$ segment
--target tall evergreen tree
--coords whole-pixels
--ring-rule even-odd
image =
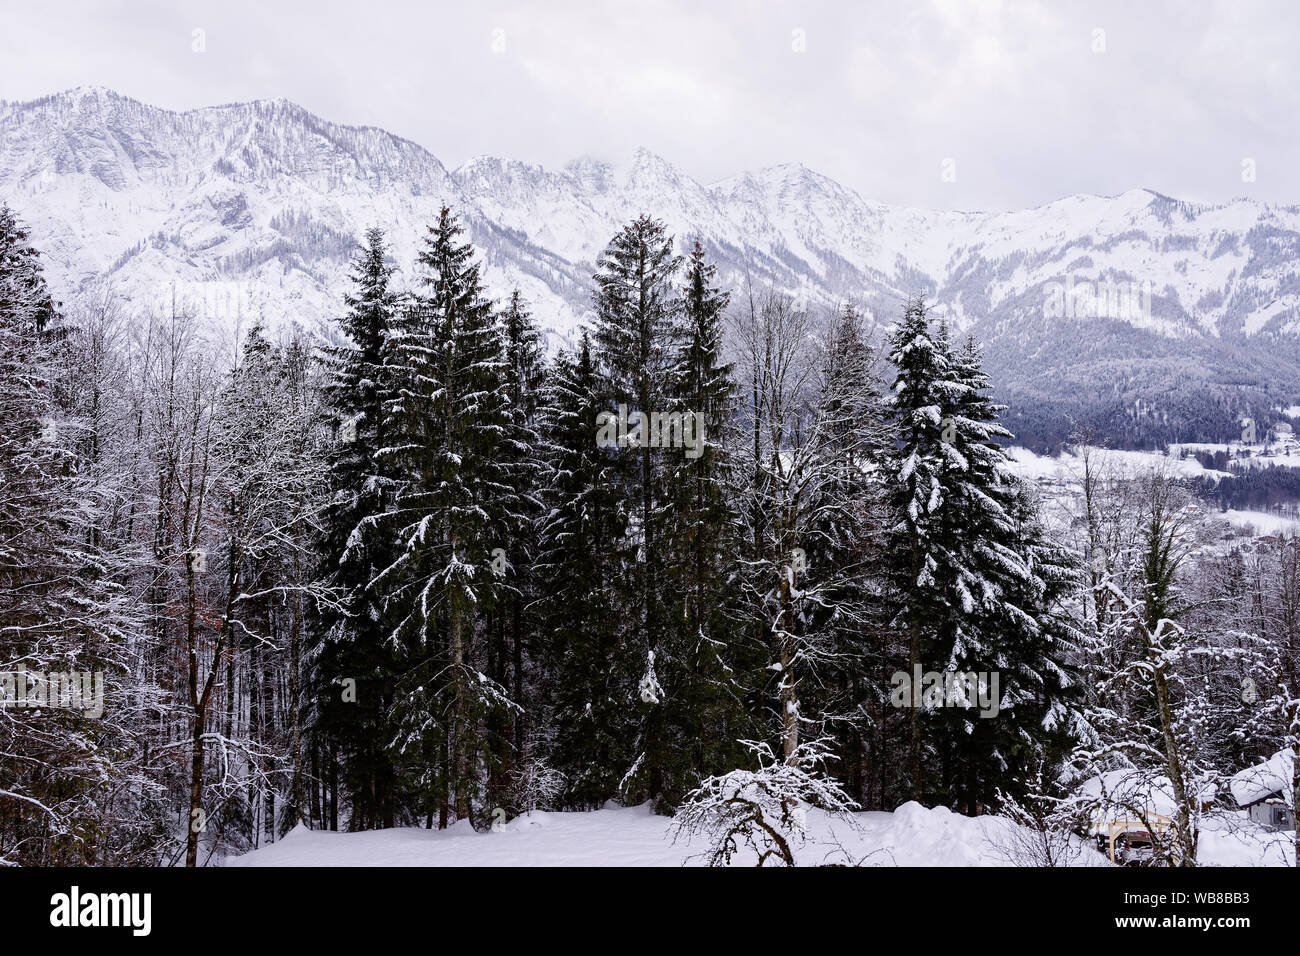
[[[945,495],[944,480],[950,450],[943,441],[945,410],[951,408],[949,357],[932,334],[924,300],[919,297],[907,303],[901,320],[890,337],[890,363],[897,369],[891,395],[891,412],[897,445],[888,466],[887,491],[893,523],[890,529],[891,549],[898,557],[893,581],[897,607],[896,624],[907,633],[908,669],[912,675],[931,657],[937,642],[937,627],[944,614],[946,593],[941,581],[952,566],[951,543],[940,517]],[[909,709],[909,774],[913,798],[921,801],[925,790],[922,714],[917,700]]]
[[[640,416],[641,428],[629,427],[626,445],[616,447],[621,491],[625,494],[639,553],[633,590],[625,598],[636,640],[628,645],[629,652],[639,657],[643,671],[638,699],[628,702],[642,715],[635,748],[636,774],[628,767],[627,792],[632,797],[658,798],[665,790],[665,765],[670,759],[662,685],[656,669],[667,627],[664,605],[666,578],[664,543],[668,509],[665,449],[655,443],[650,416],[666,414],[673,403],[667,388],[672,362],[672,343],[680,310],[674,283],[680,266],[662,222],[643,215],[618,232],[598,258],[594,299],[595,318],[594,341],[602,374],[606,410],[615,415]]]
[[[393,766],[385,745],[389,733],[387,719],[397,662],[387,640],[389,627],[380,595],[370,584],[391,561],[390,529],[385,519],[395,488],[390,462],[380,454],[388,445],[382,403],[392,386],[385,360],[397,306],[382,230],[369,229],[352,271],[352,290],[344,297],[348,310],[341,323],[348,342],[325,350],[328,378],[325,391],[334,440],[328,460],[329,505],[322,518],[320,579],[337,593],[336,600],[319,603],[318,633],[322,636],[314,656],[312,736],[326,763],[341,760],[351,810],[350,829],[364,829],[395,825],[398,797]]]
[[[664,638],[656,662],[661,682],[673,692],[664,699],[671,744],[664,772],[665,795],[671,806],[702,774],[721,773],[745,757],[736,742],[754,735],[754,722],[744,713],[743,698],[748,687],[741,672],[754,663],[741,645],[729,584],[738,537],[728,498],[733,466],[728,435],[735,409],[734,371],[723,355],[723,319],[730,295],[716,286],[716,266],[707,260],[703,245],[696,240],[688,257],[681,306],[682,315],[668,385],[674,409],[695,425],[691,430],[695,445],[685,452],[670,448],[665,459],[669,504],[665,550],[668,613]]]
[[[894,336],[892,359],[898,370],[893,409],[900,438],[891,471],[895,546],[912,556],[905,573],[894,580],[903,622],[908,627],[910,668],[982,676],[979,689],[967,685],[960,699],[911,699],[911,756],[914,797],[937,785],[939,797],[972,814],[993,804],[999,788],[1014,795],[1004,776],[1015,763],[1023,770],[1046,755],[1060,757],[1070,728],[1063,706],[1071,680],[1063,665],[1072,634],[1058,605],[1070,561],[1048,545],[1022,497],[1020,484],[1006,469],[1007,457],[998,441],[1012,436],[997,423],[1002,407],[991,402],[978,350],[971,340],[954,356],[945,323],[932,334],[922,301],[910,303]],[[996,696],[997,720],[985,719],[974,710],[978,693]],[[921,764],[925,737],[940,769],[937,778],[927,777]]]
[[[498,597],[487,623],[487,671],[490,678],[508,689],[519,710],[495,709],[487,742],[493,754],[489,799],[495,806],[510,803],[515,781],[525,772],[518,762],[535,756],[528,752],[529,720],[537,701],[525,695],[525,668],[531,662],[530,635],[536,623],[530,611],[542,585],[533,571],[537,550],[537,522],[540,517],[544,463],[539,430],[546,376],[546,365],[539,332],[525,301],[516,288],[500,317],[504,354],[505,391],[509,400],[507,424],[501,447],[504,477],[510,487],[514,507],[503,509],[499,548],[493,560],[498,577]]]
[[[998,719],[980,719],[961,706],[942,710],[936,727],[953,753],[946,762],[946,789],[958,805],[973,813],[992,804],[999,788],[1014,795],[1018,789],[1005,779],[1014,769],[1023,776],[1037,760],[1060,760],[1070,729],[1063,705],[1072,681],[1063,666],[1073,633],[1059,604],[1070,578],[1071,560],[1047,540],[1019,481],[1007,471],[1007,456],[998,441],[1013,437],[997,420],[1004,408],[988,398],[989,384],[976,343],[969,337],[951,363],[952,383],[941,436],[950,449],[944,522],[957,564],[954,582],[956,600],[950,602],[938,654],[946,654],[945,670],[999,674]]]
[[[626,647],[631,636],[622,600],[633,583],[634,545],[628,533],[629,510],[617,483],[618,465],[615,450],[598,448],[594,440],[596,415],[604,408],[601,383],[585,331],[577,354],[560,353],[546,389],[544,432],[548,468],[535,574],[545,587],[537,602],[541,671],[548,713],[539,716],[554,768],[565,776],[565,801],[573,807],[591,809],[618,795],[619,783],[631,761],[636,719],[629,702],[635,698],[640,663]]]
[[[490,301],[485,298],[471,245],[459,241],[463,229],[445,206],[417,260],[424,289],[403,313],[389,341],[385,363],[393,383],[383,402],[386,445],[381,454],[399,478],[389,516],[399,541],[396,556],[374,581],[393,620],[392,641],[402,660],[394,708],[397,727],[394,743],[407,766],[416,770],[423,798],[437,804],[444,826],[451,808],[459,819],[473,819],[473,802],[489,752],[485,747],[484,722],[492,711],[516,708],[502,687],[478,669],[480,626],[498,596],[493,552],[502,547],[504,529],[520,509],[509,475],[510,396],[500,328]]]

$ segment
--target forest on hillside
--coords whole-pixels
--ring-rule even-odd
[[[535,809],[576,810],[645,803],[705,829],[750,826],[721,809],[745,793],[759,816],[804,802],[834,810],[891,809],[910,799],[972,815],[997,811],[1042,829],[1071,829],[1077,808],[1060,802],[1081,780],[1121,767],[1169,780],[1179,812],[1165,859],[1193,863],[1202,786],[1300,739],[1300,538],[1283,536],[1249,550],[1205,551],[1190,490],[1166,474],[1114,475],[1084,455],[1083,492],[1063,516],[1007,469],[1005,409],[992,401],[979,343],[933,320],[924,297],[912,298],[882,336],[854,306],[812,313],[775,288],[740,296],[720,287],[706,247],[677,248],[660,221],[643,215],[612,236],[591,280],[592,320],[571,347],[548,355],[526,300],[488,298],[475,252],[450,208],[427,229],[412,288],[396,288],[384,232],[370,229],[354,256],[336,344],[254,324],[230,356],[183,307],[135,315],[108,296],[59,308],[42,278],[38,240],[0,206],[0,851],[0,865],[208,863],[276,838],[301,822],[318,829],[477,826]]]

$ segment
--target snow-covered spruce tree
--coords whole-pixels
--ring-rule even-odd
[[[9,206],[0,204],[0,315],[5,316],[8,328],[43,334],[58,315],[57,307],[47,288],[40,260],[40,252],[30,240],[30,233]]]
[[[395,825],[397,793],[393,764],[385,744],[389,736],[387,712],[392,699],[397,663],[387,639],[389,630],[380,596],[370,583],[392,560],[391,530],[385,518],[393,494],[392,463],[378,454],[386,446],[383,400],[391,391],[390,372],[384,362],[397,308],[382,230],[370,229],[354,264],[342,327],[346,342],[324,350],[325,382],[323,387],[333,438],[327,461],[330,500],[321,517],[319,582],[336,592],[339,599],[315,604],[309,720],[316,765],[341,768],[351,830]],[[338,827],[336,813],[323,825]]]
[[[500,326],[490,301],[485,298],[471,246],[458,240],[463,230],[449,208],[444,207],[416,262],[423,289],[402,312],[386,344],[390,390],[384,397],[385,447],[379,452],[396,479],[390,519],[397,535],[396,557],[374,580],[392,624],[392,644],[400,659],[393,708],[395,732],[392,744],[404,767],[417,775],[415,786],[430,814],[436,805],[443,826],[453,808],[458,819],[471,820],[484,762],[492,755],[485,747],[485,719],[499,709],[516,709],[503,688],[479,669],[482,621],[496,601],[498,588],[492,560],[508,524],[522,510],[509,476],[510,395]]]
[[[662,448],[651,433],[651,416],[666,413],[673,403],[667,388],[673,363],[672,342],[680,311],[675,282],[681,265],[662,222],[643,215],[617,233],[598,257],[595,277],[593,352],[601,373],[605,410],[617,418],[626,413],[629,420],[628,434],[613,447],[618,468],[618,486],[625,498],[639,554],[630,591],[616,598],[625,606],[636,639],[625,644],[627,652],[639,657],[643,674],[638,697],[626,703],[641,715],[635,748],[636,774],[627,767],[626,792],[630,799],[660,798],[665,792],[665,766],[671,757],[664,694],[677,694],[677,688],[664,688],[657,672],[657,658],[672,654],[667,646],[665,538],[669,517],[666,481],[668,454],[681,455],[684,450]],[[642,417],[640,427],[631,424],[636,413]]]
[[[894,582],[897,626],[907,632],[908,671],[913,674],[934,657],[939,643],[939,624],[946,612],[946,577],[957,563],[952,540],[939,514],[944,503],[948,451],[942,439],[946,409],[953,407],[952,376],[948,355],[933,335],[923,298],[910,300],[890,339],[890,361],[896,370],[891,397],[891,410],[897,443],[886,477],[890,510],[895,517],[890,532],[890,551],[896,555]],[[925,792],[922,710],[914,700],[909,708],[909,772],[913,800],[922,800]]]
[[[635,759],[632,749],[637,719],[630,705],[636,694],[642,663],[626,646],[635,634],[628,628],[622,600],[633,583],[634,545],[628,533],[629,516],[626,502],[617,485],[616,450],[599,448],[594,440],[596,415],[605,407],[587,332],[583,332],[577,354],[559,353],[545,389],[543,431],[547,471],[535,574],[544,586],[535,606],[539,644],[538,696],[542,704],[532,721],[547,741],[551,765],[567,779],[563,801],[573,808],[592,809],[617,796],[622,775]]]
[[[539,428],[547,368],[539,331],[524,299],[516,288],[501,315],[509,419],[501,449],[505,477],[517,506],[505,512],[493,565],[498,577],[498,599],[485,620],[487,652],[486,671],[489,677],[508,690],[520,710],[496,709],[489,719],[487,746],[491,752],[487,799],[492,806],[522,805],[511,797],[511,780],[519,779],[514,766],[525,758],[535,761],[541,756],[525,754],[530,738],[527,719],[537,706],[534,694],[525,692],[525,668],[532,664],[531,634],[536,623],[529,610],[543,586],[533,572],[537,551],[537,524],[542,508],[540,499],[544,467]],[[530,786],[540,778],[530,770]]]
[[[1004,407],[992,404],[978,346],[970,337],[950,363],[955,388],[947,392],[952,403],[944,411],[940,438],[948,452],[941,520],[958,562],[936,653],[947,656],[935,662],[951,672],[998,674],[997,716],[977,717],[972,707],[943,707],[932,719],[947,751],[942,762],[944,796],[972,814],[995,802],[998,791],[1018,793],[1016,781],[1044,756],[1057,764],[1070,744],[1074,721],[1070,700],[1073,684],[1064,664],[1079,637],[1060,603],[1073,587],[1072,558],[1049,543],[1027,490],[1006,468],[1008,458],[997,441],[1012,437],[997,421]]]
[[[0,490],[0,668],[5,706],[0,707],[0,865],[135,862],[149,849],[135,844],[143,828],[117,814],[134,814],[150,789],[140,775],[122,695],[128,646],[141,626],[136,607],[124,585],[122,554],[99,534],[114,504],[84,457],[85,422],[75,413],[85,410],[55,400],[73,369],[59,364],[78,353],[62,347],[67,337],[41,275],[39,255],[11,210],[0,205]]]
[[[923,302],[909,303],[891,341],[891,360],[898,370],[892,406],[900,441],[890,470],[894,547],[911,557],[895,580],[900,622],[908,628],[910,667],[979,676],[985,686],[972,689],[969,676],[955,699],[918,698],[916,686],[910,701],[913,796],[920,797],[930,782],[922,765],[925,736],[938,760],[938,797],[974,814],[995,802],[999,788],[1014,795],[1015,783],[1007,780],[1045,756],[1060,757],[1076,725],[1065,662],[1076,637],[1060,604],[1072,586],[1070,556],[1050,546],[1020,482],[1009,473],[999,440],[1011,437],[997,422],[1002,408],[991,403],[978,349],[971,339],[954,355],[944,325],[933,335]],[[978,693],[985,694],[996,709],[976,711]]]
[[[728,432],[733,425],[736,387],[723,353],[723,317],[730,295],[716,287],[716,267],[707,260],[703,246],[697,240],[687,258],[681,317],[669,383],[674,410],[693,423],[693,448],[667,450],[666,462],[669,511],[664,549],[666,630],[655,660],[658,680],[673,691],[662,700],[671,742],[663,775],[665,801],[671,806],[705,774],[719,773],[735,766],[747,756],[737,741],[754,735],[758,726],[744,710],[744,697],[751,687],[739,679],[745,665],[736,645],[740,636],[730,581],[738,538],[728,498],[734,468]]]

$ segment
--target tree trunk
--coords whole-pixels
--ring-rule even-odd
[[[302,607],[301,592],[295,592],[291,607],[290,642],[290,669],[288,677],[288,705],[291,727],[291,785],[293,812],[297,823],[304,820],[303,768],[301,715],[300,700],[300,646]],[[294,581],[299,584],[300,566],[299,553],[295,550],[293,559]]]
[[[783,568],[780,590],[781,613],[779,618],[782,631],[780,644],[782,735],[784,759],[788,765],[793,765],[799,741],[798,699],[792,668],[796,649],[793,635],[795,623],[793,610],[792,583],[795,572],[792,563],[786,563]]]
[[[912,799],[919,803],[923,801],[924,791],[923,771],[921,758],[920,689],[914,686],[912,690],[912,698],[909,710],[910,734],[909,758],[911,778]],[[909,631],[909,672],[914,680],[920,666],[920,623],[914,611]]]
[[[523,708],[523,642],[521,612],[522,599],[516,594],[511,601],[511,627],[513,659],[512,663],[513,701]],[[515,712],[513,718],[513,739],[516,757],[522,756],[524,752],[525,734],[526,726],[524,713]]]
[[[1176,806],[1175,823],[1180,854],[1179,867],[1196,867],[1196,839],[1191,828],[1189,797],[1186,790],[1180,753],[1174,733],[1172,709],[1165,672],[1163,667],[1154,670],[1153,675],[1170,779]],[[1153,657],[1155,652],[1148,643],[1148,651]]]
[[[457,819],[471,819],[469,767],[467,748],[466,693],[464,683],[464,664],[465,658],[464,635],[464,618],[459,596],[453,596],[451,615],[451,633],[453,680],[452,753],[452,767],[455,802],[454,807]]]
[[[202,805],[205,750],[203,737],[206,726],[205,714],[202,710],[195,713],[192,730],[192,742],[189,815],[187,822],[187,838],[186,867],[196,867],[199,836],[206,824]]]
[[[1297,735],[1292,746],[1293,758],[1293,774],[1292,783],[1293,791],[1292,824],[1295,836],[1295,865],[1300,871],[1300,702],[1296,702],[1296,713],[1293,719],[1293,727]]]
[[[445,734],[442,741],[440,759],[443,779],[445,784],[439,797],[439,829],[446,829],[449,824],[449,800],[448,795],[450,791],[450,747],[448,739]]]

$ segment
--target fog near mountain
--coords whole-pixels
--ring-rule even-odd
[[[1012,406],[1009,423],[1032,446],[1050,445],[1084,423],[1128,444],[1227,439],[1241,416],[1264,417],[1300,398],[1300,208],[1244,200],[1198,207],[1138,187],[1115,197],[1074,196],[1031,210],[994,214],[917,210],[878,204],[800,164],[747,171],[713,184],[701,184],[646,148],[617,165],[579,159],[558,170],[487,156],[449,170],[428,149],[383,130],[335,125],[284,100],[218,106],[175,114],[99,88],[80,88],[34,101],[0,105],[0,196],[28,222],[46,257],[50,283],[65,301],[108,288],[135,310],[150,309],[174,295],[230,327],[260,315],[272,326],[294,322],[329,338],[346,283],[348,258],[366,226],[380,225],[391,240],[401,286],[423,233],[444,203],[458,210],[485,262],[488,287],[501,298],[518,286],[558,345],[566,341],[588,311],[594,258],[623,223],[642,212],[663,218],[680,245],[698,237],[719,262],[721,280],[742,298],[747,289],[780,288],[818,309],[852,300],[884,326],[894,322],[904,297],[920,290],[956,330],[981,339],[998,395]]]

